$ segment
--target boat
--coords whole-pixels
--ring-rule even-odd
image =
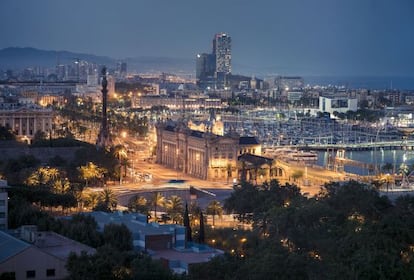
[[[311,151],[304,151],[295,149],[287,148],[282,148],[278,149],[272,150],[267,150],[265,155],[271,156],[285,160],[304,162],[313,162],[317,161],[318,157],[318,156],[317,152]]]
[[[317,161],[318,158],[318,154],[317,153],[312,151],[307,151],[295,150],[292,152],[287,154],[289,160],[290,159],[296,161],[313,162]]]

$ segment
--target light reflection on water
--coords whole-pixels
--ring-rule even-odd
[[[393,165],[395,172],[398,172],[401,164],[404,163],[411,167],[414,163],[414,150],[384,150],[380,149],[375,151],[347,151],[345,154],[346,158],[347,158],[365,163],[373,164],[378,166],[381,168],[384,164],[389,163]],[[345,171],[351,173],[362,175],[370,175],[368,170],[362,168],[351,166],[345,166]],[[326,166],[328,161],[328,156],[327,152],[318,152],[318,158],[317,165]]]

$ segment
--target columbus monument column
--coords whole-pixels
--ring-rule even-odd
[[[102,95],[102,119],[100,131],[98,137],[96,144],[98,148],[104,148],[108,147],[112,145],[112,141],[110,135],[108,127],[107,114],[107,94],[108,92],[107,87],[108,81],[107,83],[106,72],[106,67],[103,67],[102,72],[102,91],[101,89]]]

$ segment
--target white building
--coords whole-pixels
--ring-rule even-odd
[[[18,137],[25,139],[32,139],[37,131],[48,133],[52,130],[53,114],[53,110],[44,108],[34,104],[29,105],[9,108],[0,109],[0,125],[6,127],[10,128],[16,133]]]
[[[349,111],[357,111],[358,107],[358,105],[357,107],[358,102],[357,98],[349,98],[346,96],[337,96],[331,95],[329,96],[320,96],[319,99],[319,111],[322,112],[326,112],[332,114],[336,111],[336,112],[341,113],[345,113]]]

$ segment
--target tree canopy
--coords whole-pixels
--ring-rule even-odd
[[[410,196],[401,197],[392,202],[371,187],[354,181],[343,183],[334,183],[326,184],[320,194],[312,198],[303,197],[295,186],[288,185],[282,186],[275,182],[256,187],[248,184],[237,187],[232,195],[225,203],[225,208],[245,218],[249,214],[249,220],[253,222],[253,229],[249,235],[242,239],[242,253],[232,252],[208,263],[198,265],[190,270],[190,279],[213,279],[215,275],[222,275],[220,279],[269,279],[270,274],[273,279],[411,279],[414,271],[414,198]]]

